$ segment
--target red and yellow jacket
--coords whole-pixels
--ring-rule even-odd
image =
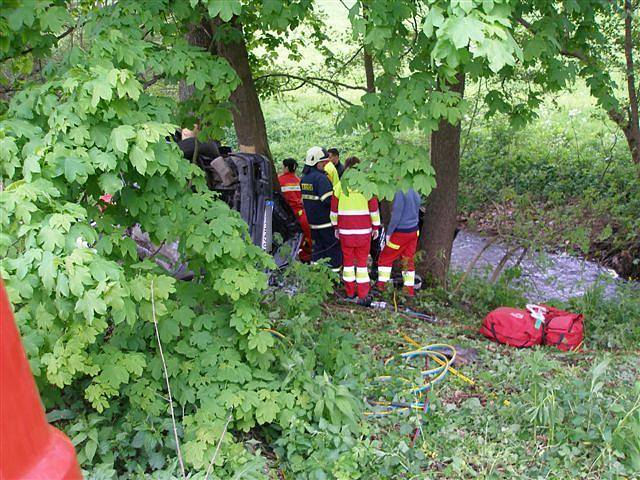
[[[372,235],[372,231],[380,229],[380,217],[377,198],[373,197],[369,201],[361,193],[349,190],[348,193],[344,191],[334,189],[334,195],[332,199],[330,216],[332,224],[336,227],[340,237],[341,242],[346,246],[354,247],[368,245]]]
[[[287,172],[278,177],[279,182],[283,196],[298,218],[304,214],[304,210],[300,185],[300,179],[293,173]]]

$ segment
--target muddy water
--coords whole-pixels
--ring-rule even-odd
[[[524,288],[528,301],[541,302],[554,298],[563,300],[582,295],[595,285],[602,285],[609,296],[614,293],[618,285],[624,282],[614,271],[578,257],[562,254],[533,252],[526,255],[520,265],[522,276],[516,281]],[[452,266],[455,270],[464,271],[487,242],[488,238],[469,231],[460,231],[453,245]],[[486,250],[474,267],[473,274],[482,275],[488,278],[508,250],[507,245],[496,242]],[[516,252],[512,259],[508,261],[505,268],[514,266],[521,252]]]

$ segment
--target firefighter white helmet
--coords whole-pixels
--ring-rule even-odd
[[[319,146],[315,146],[310,148],[307,152],[305,160],[305,165],[314,166],[321,161],[328,160],[329,156],[327,150]]]

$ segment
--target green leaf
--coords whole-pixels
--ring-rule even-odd
[[[208,12],[211,18],[219,16],[222,21],[229,22],[234,15],[241,15],[242,7],[240,1],[236,0],[209,0],[207,4]]]
[[[38,272],[42,280],[44,286],[47,291],[51,292],[55,286],[55,281],[57,274],[57,270],[54,263],[55,256],[49,251],[43,251],[42,258],[40,264],[38,268]]]
[[[38,156],[31,155],[26,157],[23,165],[23,176],[27,182],[32,182],[32,173],[40,173],[41,169]]]
[[[249,336],[248,345],[249,349],[257,349],[261,353],[265,353],[270,347],[274,345],[274,339],[272,334],[265,331],[261,331],[256,334]]]
[[[175,338],[179,337],[180,333],[180,329],[178,321],[172,318],[165,318],[158,322],[158,329],[162,342],[166,344],[170,342]]]
[[[131,163],[136,169],[140,174],[144,175],[146,171],[148,154],[144,151],[137,145],[134,145],[131,149],[129,156]]]
[[[443,25],[444,21],[443,11],[440,7],[436,6],[432,6],[429,11],[425,18],[422,29],[427,37],[432,37],[435,27],[439,27]]]
[[[255,411],[256,420],[260,425],[273,422],[280,410],[280,408],[276,402],[270,397],[266,397],[256,408],[256,413]]]
[[[91,159],[94,166],[99,169],[105,171],[112,170],[116,168],[117,164],[117,160],[116,156],[111,153],[104,152],[96,148],[92,148],[89,152],[89,156]]]
[[[91,102],[91,106],[95,108],[102,98],[108,102],[112,97],[112,88],[106,78],[104,79],[97,79],[93,81],[93,85]]]
[[[3,16],[6,17],[9,26],[11,30],[16,31],[20,29],[22,25],[28,26],[32,26],[35,19],[34,12],[34,6],[18,6],[17,8],[9,9],[8,12],[3,12]]]
[[[84,293],[82,298],[77,301],[75,307],[75,312],[83,313],[88,323],[91,324],[94,318],[94,313],[101,314],[99,315],[105,314],[107,308],[106,304],[98,295],[95,290],[90,290]]]
[[[136,133],[133,127],[129,125],[122,125],[112,130],[111,135],[111,145],[114,150],[121,153],[127,153],[128,149],[128,140],[135,137]]]
[[[62,248],[65,243],[65,237],[59,230],[51,228],[50,226],[43,227],[38,236],[39,239],[45,250],[49,251],[53,251],[57,247]]]
[[[40,17],[40,24],[43,29],[51,31],[53,33],[57,33],[66,23],[70,23],[72,21],[72,17],[65,7],[59,6],[47,7],[45,11]],[[24,6],[25,9],[29,7]]]
[[[92,462],[96,452],[98,444],[95,440],[88,440],[86,444],[85,445],[84,451],[88,462]]]
[[[103,193],[114,194],[121,190],[123,187],[122,181],[119,176],[112,172],[108,172],[100,175],[98,182]]]
[[[87,165],[81,160],[75,157],[70,156],[63,159],[64,171],[64,175],[68,182],[75,182],[76,180],[80,183],[84,183],[86,181],[88,170]]]
[[[451,40],[456,48],[459,49],[466,47],[470,41],[474,41],[480,43],[485,39],[483,30],[484,24],[476,18],[469,16],[465,16],[463,17],[451,17],[447,23],[447,27]]]

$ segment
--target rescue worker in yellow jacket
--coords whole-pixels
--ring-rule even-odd
[[[336,235],[339,239],[343,258],[343,280],[347,298],[353,298],[358,297],[358,303],[366,305],[370,301],[368,295],[370,288],[370,282],[367,265],[371,240],[378,238],[380,226],[380,217],[377,198],[368,199],[362,194],[351,189],[344,190],[338,181],[334,186],[334,194],[331,204],[331,221],[335,228]],[[345,163],[345,171],[361,161],[356,157],[349,157]]]

